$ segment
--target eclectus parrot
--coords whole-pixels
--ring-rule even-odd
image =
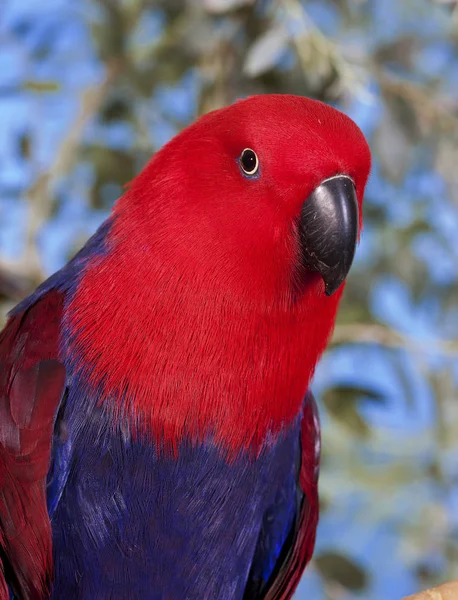
[[[0,598],[74,600],[238,600],[291,598],[314,546],[318,514],[317,485],[320,449],[320,427],[314,400],[308,389],[313,372],[332,332],[345,278],[349,270],[362,224],[361,205],[370,167],[370,152],[361,131],[347,116],[320,102],[289,95],[255,96],[208,114],[176,136],[156,154],[115,205],[111,215],[77,255],[14,309],[0,338]]]

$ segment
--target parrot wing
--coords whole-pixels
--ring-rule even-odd
[[[301,428],[300,463],[296,493],[293,509],[293,521],[288,533],[280,539],[281,546],[278,550],[279,540],[278,529],[275,522],[275,514],[280,513],[286,502],[283,497],[281,506],[273,507],[272,516],[264,519],[264,524],[255,554],[253,563],[268,563],[273,555],[278,557],[266,582],[251,571],[244,596],[244,600],[288,600],[292,597],[307,564],[311,558],[313,552],[319,513],[318,492],[317,488],[320,456],[320,425],[317,407],[312,394],[308,392],[304,402],[304,410]]]
[[[57,359],[63,300],[63,294],[52,290],[23,312],[13,315],[0,336],[0,600],[6,600],[8,596],[7,586],[11,587],[15,595],[27,600],[40,599],[48,596],[53,573],[51,531],[46,499],[46,480],[49,467],[54,422],[65,388],[65,366]]]

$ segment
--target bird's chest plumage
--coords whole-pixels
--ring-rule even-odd
[[[109,413],[93,405],[83,414],[81,393],[75,385],[67,400],[65,411],[65,434],[55,440],[48,490],[53,532],[53,546],[56,575],[53,598],[88,598],[203,599],[233,599],[242,598],[263,519],[271,506],[282,496],[279,529],[290,526],[296,500],[296,485],[299,466],[299,422],[270,443],[257,458],[244,454],[228,461],[210,440],[197,446],[182,442],[176,456],[160,454],[150,441],[133,440],[128,432],[115,424]],[[72,410],[78,401],[80,410]]]

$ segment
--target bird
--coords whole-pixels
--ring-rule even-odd
[[[109,216],[81,250],[12,310],[0,338],[0,600],[17,599],[278,600],[291,598],[314,549],[319,510],[320,421],[310,385],[315,369],[332,333],[338,308],[362,228],[362,203],[372,157],[364,134],[348,116],[323,102],[293,95],[269,94],[249,97],[202,116],[163,146],[127,187]]]

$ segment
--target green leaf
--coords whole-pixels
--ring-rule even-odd
[[[288,43],[288,34],[285,27],[277,25],[264,32],[259,38],[257,38],[248,50],[245,62],[243,69],[245,74],[251,77],[255,77],[273,68],[285,49]]]
[[[384,396],[374,389],[370,389],[362,386],[352,385],[343,385],[330,388],[325,391],[322,398],[324,404],[331,416],[332,416],[344,424],[355,433],[361,437],[369,437],[371,430],[365,420],[358,412],[358,402],[362,397],[378,403],[384,403]]]
[[[97,144],[93,144],[82,149],[82,156],[94,167],[94,183],[91,190],[90,204],[93,209],[98,209],[105,208],[112,205],[117,198],[122,193],[122,189],[132,180],[135,175],[135,155],[128,151],[119,150],[101,145]]]
[[[364,590],[367,586],[369,581],[369,577],[365,570],[352,559],[334,551],[322,552],[322,553],[315,557],[315,563],[321,575],[327,580],[337,583],[354,592],[359,592]]]
[[[37,81],[39,80],[28,80],[23,83],[24,90],[40,93],[52,93],[56,92],[60,90],[60,85],[57,81],[45,80]]]
[[[219,14],[235,10],[247,5],[251,5],[254,4],[254,0],[203,0],[204,7],[208,12],[212,13]]]
[[[29,159],[31,155],[31,138],[29,134],[27,133],[22,133],[19,137],[18,144],[21,157],[25,159]]]

